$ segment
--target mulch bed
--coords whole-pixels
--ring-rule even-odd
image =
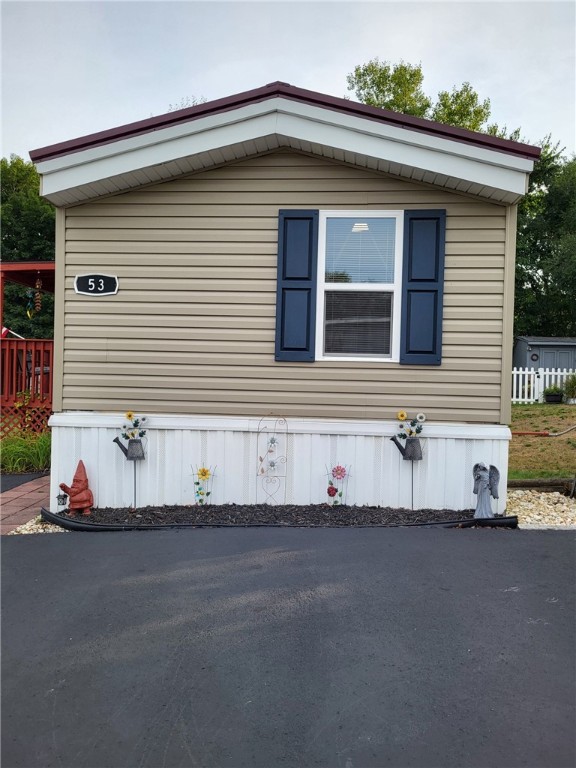
[[[391,526],[442,522],[473,519],[474,510],[461,511],[421,509],[417,510],[397,509],[379,507],[338,505],[333,507],[325,504],[313,505],[229,505],[168,506],[135,508],[95,508],[89,516],[76,515],[70,519],[92,523],[130,525],[134,526],[165,525],[249,526],[258,525],[305,527]]]

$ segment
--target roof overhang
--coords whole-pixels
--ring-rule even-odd
[[[4,262],[0,263],[0,275],[5,282],[10,282],[33,288],[35,288],[38,278],[42,281],[42,290],[50,293],[54,293],[55,271],[55,262],[50,262],[43,261],[39,262]]]
[[[233,97],[88,137],[30,152],[42,178],[42,195],[58,206],[64,206],[158,182],[284,147],[476,196],[504,204],[516,203],[525,193],[529,174],[540,151],[536,148],[400,115],[331,97],[315,98],[323,95],[273,83],[274,88],[262,89]]]

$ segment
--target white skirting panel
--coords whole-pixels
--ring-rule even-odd
[[[195,504],[194,471],[200,467],[215,468],[210,501],[216,504],[290,503],[299,504],[327,502],[328,470],[339,463],[349,469],[345,500],[350,504],[415,508],[474,509],[472,468],[476,462],[496,465],[501,472],[500,499],[493,502],[493,511],[501,513],[505,510],[510,430],[504,426],[426,422],[422,436],[423,460],[415,462],[406,461],[390,439],[398,430],[397,422],[300,420],[283,421],[273,416],[261,420],[236,417],[189,417],[147,414],[144,461],[129,462],[113,440],[122,432],[123,414],[70,412],[51,416],[52,446],[51,509],[56,512],[59,482],[70,485],[79,459],[84,460],[96,507],[132,506],[134,493],[134,468],[136,464],[136,505]]]

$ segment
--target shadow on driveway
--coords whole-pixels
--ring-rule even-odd
[[[147,532],[21,536],[4,538],[2,545],[3,633],[2,676],[2,765],[8,768],[111,768],[200,766],[204,768],[261,768],[316,766],[331,768],[534,766],[574,767],[575,761],[575,535],[569,532],[546,531],[390,529],[206,529]]]
[[[41,472],[18,474],[10,474],[0,473],[0,493],[4,493],[6,491],[11,490],[39,477],[49,477],[49,471]]]

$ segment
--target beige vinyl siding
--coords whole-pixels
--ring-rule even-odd
[[[259,417],[272,413],[292,417],[391,419],[399,408],[422,410],[433,420],[499,423],[500,417],[505,274],[506,207],[384,175],[288,151],[274,153],[68,209],[66,213],[66,266],[64,320],[63,410],[121,411],[130,407],[148,413],[224,414]],[[275,301],[278,209],[287,208],[366,209],[447,208],[443,351],[441,367],[402,366],[389,363],[275,363],[274,358]],[[116,296],[97,298],[75,295],[74,276],[90,272],[116,274],[121,288]]]

